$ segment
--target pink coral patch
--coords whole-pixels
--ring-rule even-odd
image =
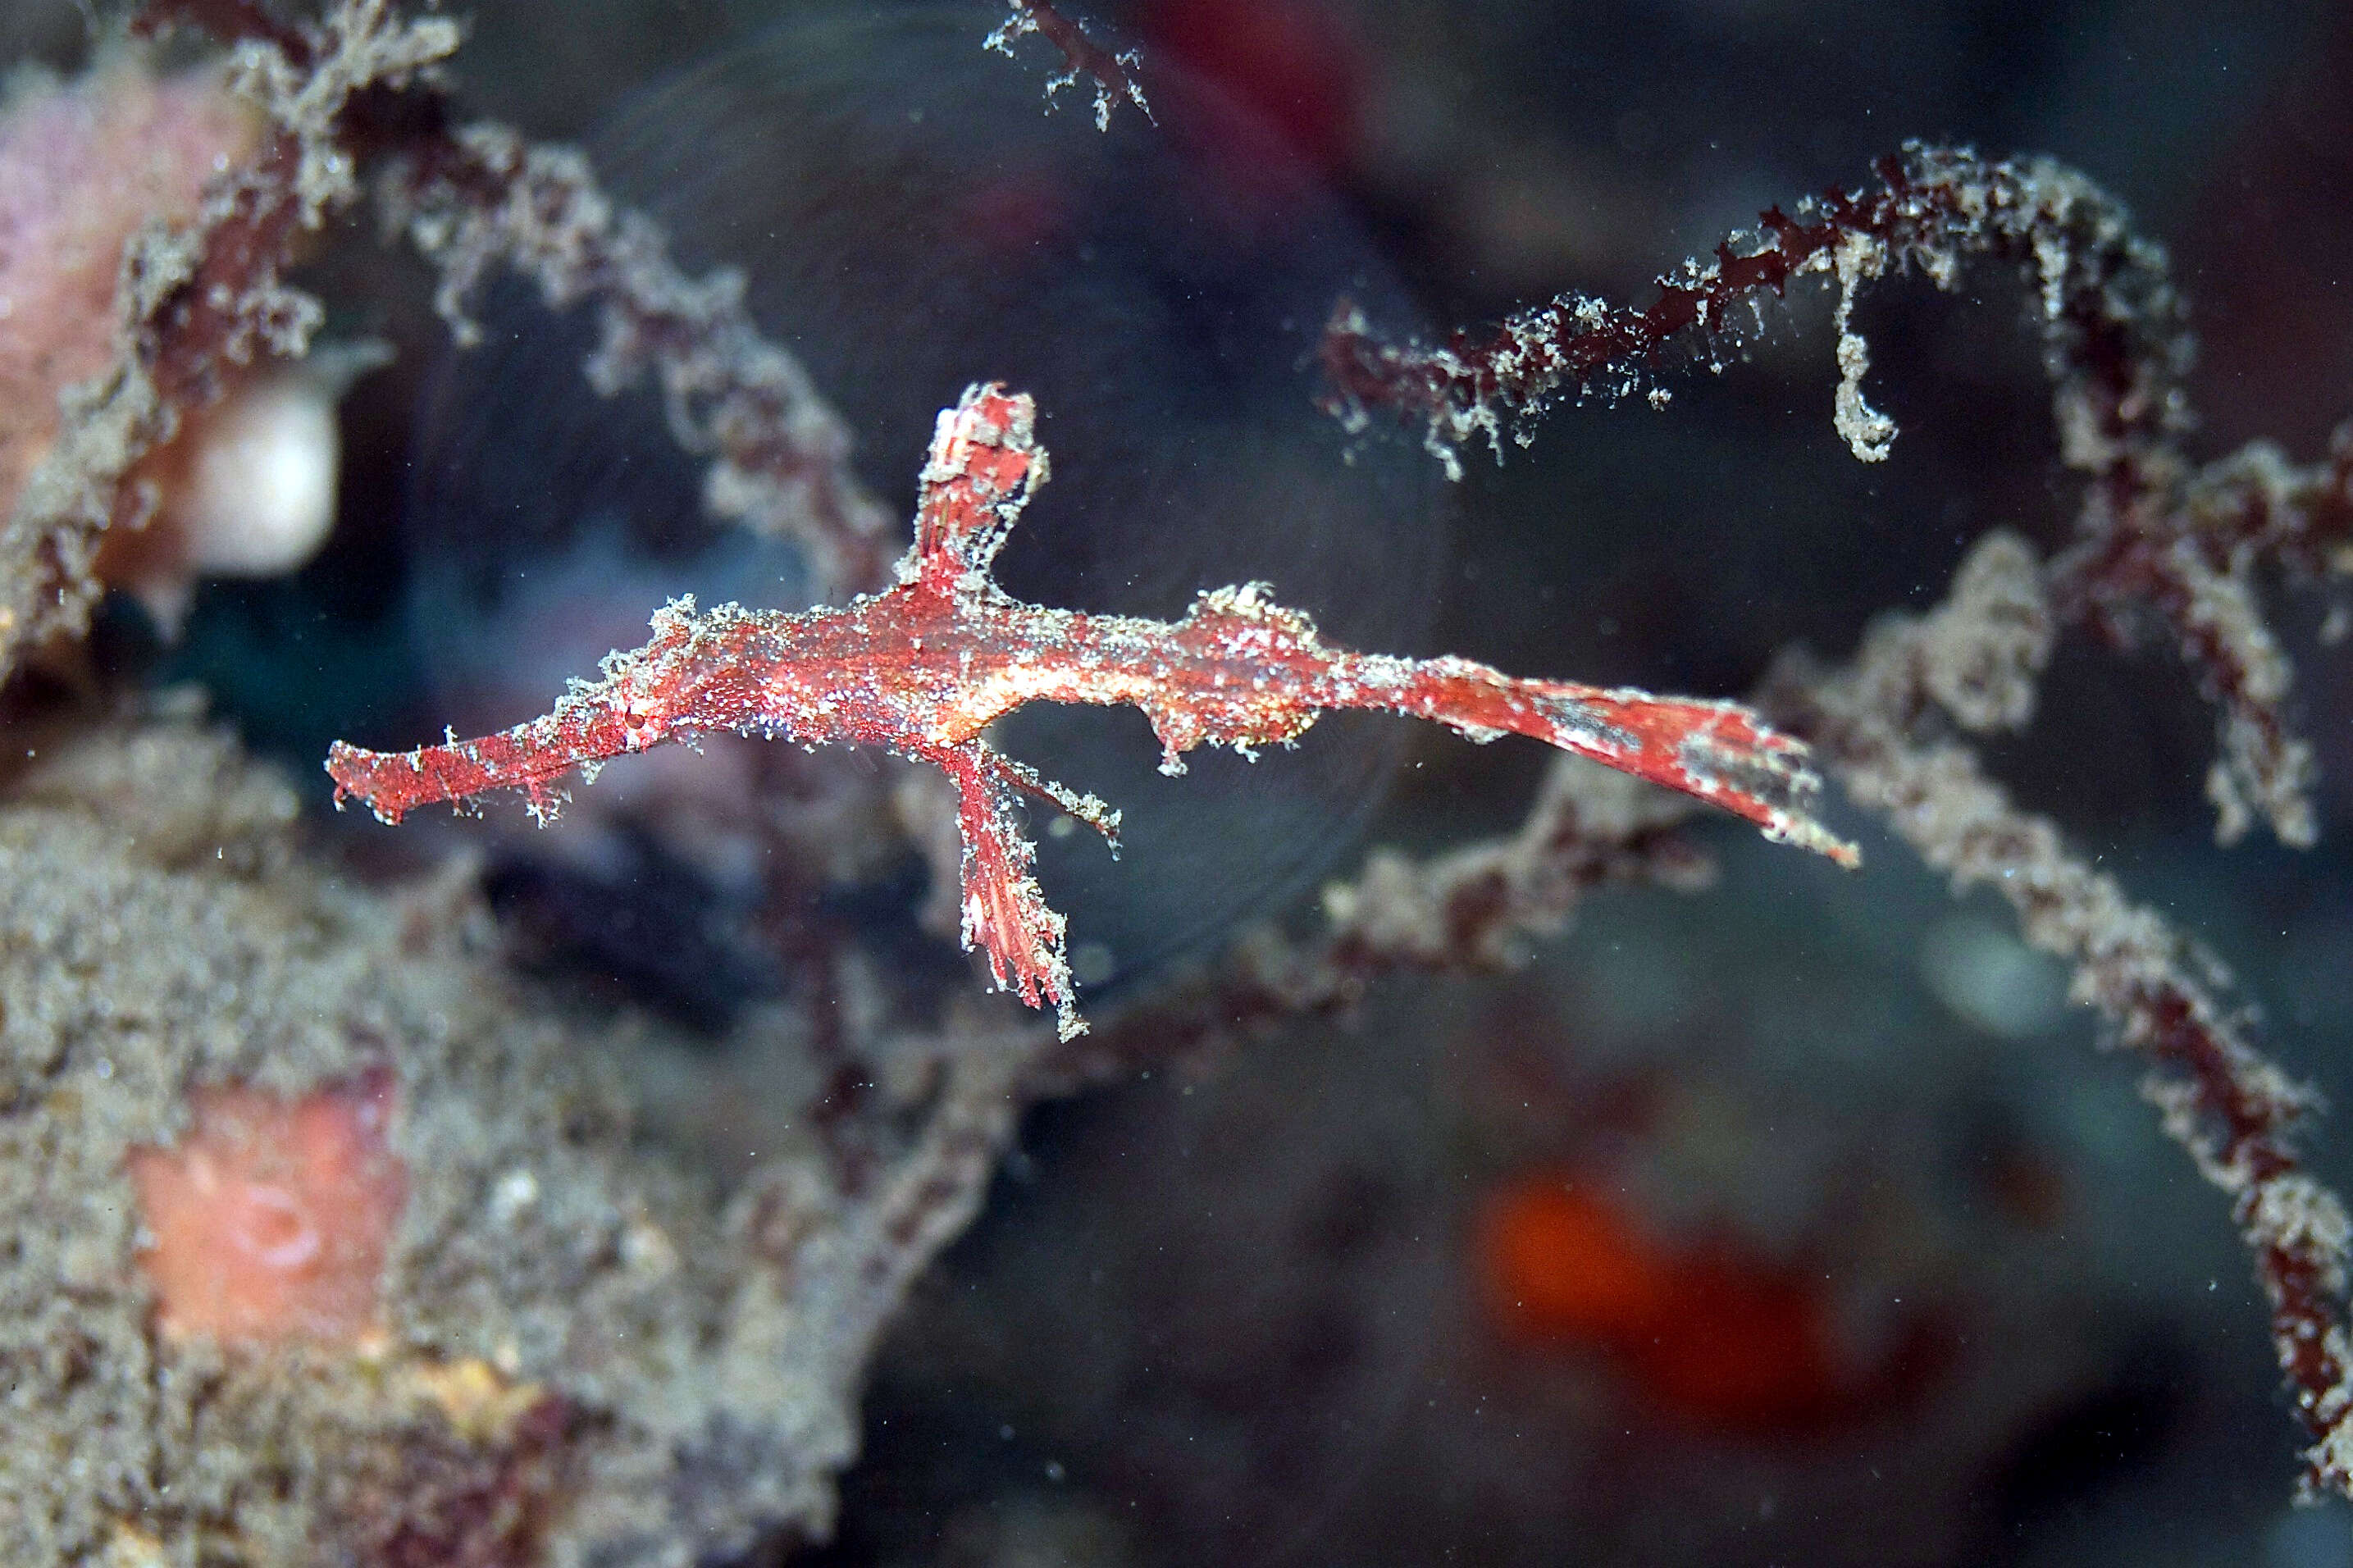
[[[145,223],[185,224],[195,217],[205,185],[247,157],[260,137],[260,121],[210,76],[159,80],[124,65],[74,88],[23,91],[0,117],[0,511],[15,504],[26,480],[58,435],[59,393],[108,369],[121,326],[114,298],[125,242]]]
[[[291,1100],[236,1085],[200,1090],[192,1098],[193,1126],[175,1148],[135,1148],[127,1162],[153,1243],[140,1258],[159,1298],[159,1325],[166,1336],[265,1343],[297,1339],[353,1345],[380,1328],[381,1279],[389,1238],[406,1200],[406,1173],[385,1142],[393,1102],[388,1075],[375,1073]]]

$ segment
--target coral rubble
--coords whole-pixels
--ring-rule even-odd
[[[470,894],[447,880],[389,894],[359,888],[290,854],[291,793],[219,735],[171,721],[102,729],[38,759],[0,811],[1,1197],[13,1219],[0,1304],[12,1440],[0,1450],[0,1557],[28,1563],[95,1557],[120,1531],[140,1531],[169,1561],[672,1562],[778,1531],[820,1531],[830,1510],[829,1474],[855,1447],[853,1394],[871,1342],[902,1282],[969,1210],[1010,1115],[1002,1075],[1018,1057],[972,1028],[970,1058],[922,1074],[894,1113],[906,1130],[849,1191],[814,1133],[731,1163],[632,1126],[615,1053],[660,1048],[618,1024],[582,1022],[473,949]],[[301,1276],[307,1248],[343,1248],[342,1284],[308,1299],[253,1282],[255,1268]],[[297,1314],[304,1332],[257,1344]]]

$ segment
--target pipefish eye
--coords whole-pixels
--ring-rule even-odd
[[[1314,335],[1343,294],[1392,321],[1411,313],[1344,206],[1271,132],[1169,64],[1150,65],[1154,120],[1117,113],[1104,134],[1082,107],[1041,113],[1042,70],[980,49],[1000,8],[957,6],[798,17],[640,90],[594,131],[588,148],[607,186],[661,223],[682,266],[742,268],[754,314],[798,356],[857,436],[860,477],[903,517],[934,415],[973,380],[997,379],[1036,395],[1055,475],[1015,531],[997,573],[1009,593],[1051,605],[1176,618],[1202,589],[1262,579],[1345,645],[1423,652],[1445,532],[1446,483],[1419,452],[1395,440],[1361,448],[1313,405]],[[414,500],[419,581],[438,606],[419,621],[429,660],[453,689],[530,669],[535,695],[482,721],[512,721],[610,647],[628,645],[666,591],[797,608],[809,590],[797,563],[702,513],[697,463],[670,444],[650,394],[598,401],[577,390],[590,324],[544,317],[512,289],[490,300],[486,345],[450,359],[433,395]],[[1126,843],[1115,866],[1091,836],[1040,833],[1040,872],[1092,988],[1144,975],[1301,886],[1345,847],[1379,796],[1404,731],[1377,720],[1326,720],[1293,752],[1260,759],[1195,752],[1182,779],[1163,778],[1146,722],[1133,711],[1033,708],[1003,724],[999,744],[1043,773],[1121,807]],[[576,637],[539,613],[554,590]]]

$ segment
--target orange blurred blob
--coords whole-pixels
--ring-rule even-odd
[[[1492,1295],[1514,1328],[1538,1338],[1630,1343],[1646,1336],[1671,1310],[1670,1260],[1599,1199],[1556,1179],[1535,1179],[1491,1194],[1482,1226],[1482,1247]]]
[[[1148,57],[1171,58],[1211,82],[1281,133],[1288,149],[1328,176],[1346,171],[1356,153],[1366,68],[1362,49],[1334,10],[1315,0],[1150,0],[1137,18]]]
[[[241,1086],[201,1089],[192,1098],[193,1127],[175,1148],[141,1147],[126,1161],[153,1245],[139,1259],[159,1297],[159,1326],[167,1336],[264,1343],[301,1339],[353,1347],[380,1331],[380,1286],[388,1243],[407,1193],[405,1169],[385,1145],[392,1098],[388,1074],[371,1074],[353,1082],[322,1088],[293,1100]]]
[[[1489,1299],[1507,1331],[1523,1342],[1591,1347],[1613,1354],[1650,1402],[1707,1426],[1750,1431],[1802,1427],[1839,1415],[1862,1394],[1834,1356],[1829,1301],[1815,1282],[1770,1259],[1749,1258],[1727,1244],[1711,1242],[1678,1248],[1661,1244],[1610,1202],[1552,1174],[1518,1179],[1491,1193],[1478,1224],[1478,1249]]]

